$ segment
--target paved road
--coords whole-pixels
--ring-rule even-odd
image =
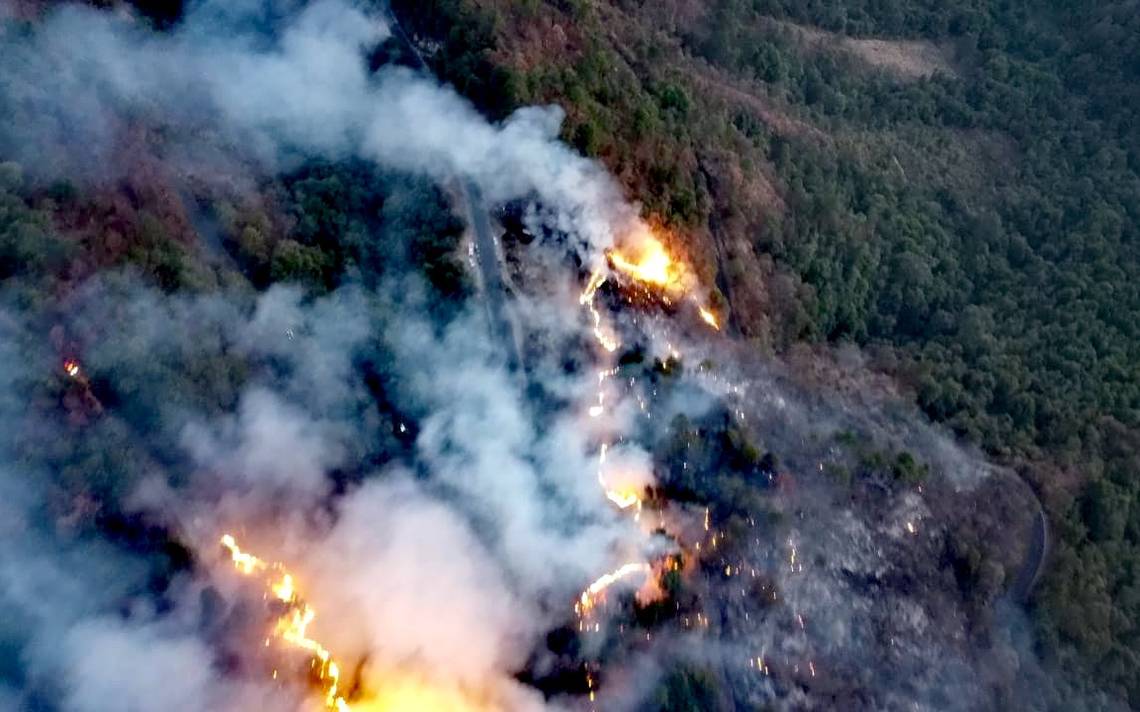
[[[1043,570],[1048,551],[1048,522],[1044,509],[1034,493],[1034,500],[1037,506],[1037,513],[1034,519],[1032,536],[1023,565],[1010,589],[1010,595],[1016,601],[1023,604],[1027,602]]]
[[[494,342],[502,344],[505,351],[509,368],[514,372],[520,372],[522,361],[520,341],[516,324],[507,301],[507,287],[503,277],[501,247],[491,222],[487,206],[477,185],[471,180],[462,180],[461,189],[469,224],[473,232],[476,262],[480,274],[483,292],[483,300],[486,307],[490,335]]]
[[[490,218],[489,209],[476,183],[467,176],[459,180],[460,195],[467,221],[473,232],[477,266],[483,291],[482,295],[487,312],[489,334],[493,342],[503,344],[509,368],[514,373],[522,373],[522,366],[520,330],[507,302],[507,289],[503,274],[501,247]],[[393,34],[410,49],[420,69],[430,73],[430,69],[417,47],[404,31],[398,19],[387,7],[383,13]]]
[[[1007,592],[1008,597],[1019,604],[1027,603],[1032,592],[1044,569],[1048,557],[1049,541],[1048,520],[1044,507],[1037,494],[1028,481],[1015,471],[1006,467],[990,466],[990,476],[1005,476],[1015,481],[1025,492],[1035,510],[1033,517],[1033,526],[1024,559]]]

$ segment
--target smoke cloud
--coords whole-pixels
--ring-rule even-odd
[[[115,16],[69,5],[53,13],[26,36],[13,37],[0,60],[0,81],[10,88],[6,98],[26,132],[5,149],[34,159],[28,165],[43,166],[45,156],[53,156],[56,164],[43,167],[75,175],[90,174],[92,164],[108,169],[118,123],[132,116],[156,116],[190,130],[216,132],[221,126],[225,142],[252,152],[269,166],[286,165],[300,156],[363,157],[392,168],[447,181],[462,177],[476,182],[490,201],[501,202],[534,194],[540,196],[560,228],[599,250],[612,244],[614,235],[631,229],[638,216],[603,169],[557,141],[563,114],[557,107],[524,107],[500,125],[490,124],[453,91],[403,69],[387,69],[371,77],[361,53],[389,35],[385,22],[340,0],[321,0],[304,6],[272,35],[266,37],[265,5],[245,0],[224,5],[208,2],[195,7],[172,36],[158,36]]]

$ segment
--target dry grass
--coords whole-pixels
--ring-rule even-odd
[[[814,28],[785,22],[772,21],[775,26],[792,34],[809,50],[833,49],[850,55],[869,68],[887,72],[901,79],[912,80],[927,78],[939,73],[953,76],[957,75],[950,49],[930,42],[912,40],[856,39]]]

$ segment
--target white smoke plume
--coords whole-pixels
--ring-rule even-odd
[[[234,4],[209,2],[195,7],[172,36],[154,34],[116,16],[71,6],[55,11],[27,39],[15,38],[0,69],[0,78],[13,87],[16,106],[39,119],[20,143],[37,154],[31,165],[42,165],[44,156],[56,156],[71,171],[105,160],[118,123],[133,115],[172,117],[206,132],[222,128],[225,140],[273,165],[299,155],[360,156],[389,167],[446,181],[461,177],[475,181],[490,201],[499,202],[536,193],[552,209],[560,226],[598,251],[612,244],[614,233],[629,229],[638,216],[606,172],[557,140],[563,112],[557,107],[524,107],[500,125],[489,123],[452,90],[402,69],[387,69],[371,77],[361,52],[389,35],[384,20],[341,0],[318,0],[289,17],[276,38],[253,31],[265,6],[245,0]]]
[[[249,487],[271,489],[281,487],[320,494],[328,489],[327,473],[344,457],[333,444],[335,440],[323,425],[269,391],[254,390],[243,395],[237,414],[212,427],[194,423],[187,425],[184,434],[184,445],[193,458],[205,467],[231,473]]]
[[[288,565],[319,615],[313,629],[359,682],[364,707],[409,684],[413,700],[429,691],[468,709],[546,709],[542,696],[511,678],[548,628],[566,623],[579,590],[591,579],[614,565],[614,550],[636,550],[643,535],[609,506],[595,480],[596,454],[580,413],[534,413],[486,332],[484,316],[477,303],[442,329],[422,316],[425,306],[416,289],[396,289],[401,296],[370,295],[352,287],[306,302],[296,288],[276,287],[246,303],[227,296],[167,296],[114,276],[91,284],[72,297],[68,328],[85,345],[84,368],[134,390],[132,400],[154,404],[159,414],[149,438],[165,433],[186,459],[167,468],[156,463],[126,493],[131,506],[148,519],[158,518],[196,548],[207,566],[171,589],[173,612],[157,613],[139,595],[146,573],[114,552],[90,556],[97,570],[124,576],[123,590],[84,600],[83,587],[101,585],[82,568],[69,584],[59,544],[45,544],[45,559],[33,567],[16,551],[1,576],[16,609],[40,610],[36,622],[20,621],[31,634],[29,669],[44,679],[61,710],[115,710],[120,701],[139,709],[235,709],[292,704],[284,691],[261,683],[267,672],[220,673],[216,641],[246,640],[252,652],[236,653],[245,666],[255,662],[262,632],[242,600],[261,600],[258,590],[246,588],[216,547],[219,533],[232,530],[250,551]],[[405,423],[372,413],[356,362],[387,353],[402,397],[419,405],[406,422],[419,430],[406,464],[383,461],[361,470],[370,442]],[[229,413],[204,413],[178,393],[203,385],[185,381],[181,368],[222,358],[273,364],[242,384]],[[342,495],[331,497],[331,472],[354,466],[362,479]],[[209,613],[200,598],[212,588],[223,592],[223,613]],[[39,508],[39,498],[25,495],[11,518]],[[178,667],[188,669],[175,686],[161,682]],[[34,370],[53,367],[52,358],[36,358]],[[54,589],[40,600],[28,586]],[[42,565],[48,580],[29,582]],[[129,607],[115,615],[116,598]]]

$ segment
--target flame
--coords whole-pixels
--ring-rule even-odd
[[[642,500],[641,495],[637,488],[631,485],[620,488],[613,488],[608,485],[605,478],[604,471],[608,449],[608,444],[603,444],[600,449],[597,476],[598,481],[605,493],[606,497],[620,509],[624,510],[635,506],[640,514]]]
[[[605,252],[610,267],[630,279],[660,290],[666,303],[682,294],[688,294],[698,310],[702,320],[713,329],[720,330],[720,324],[715,314],[692,293],[697,284],[697,279],[686,263],[673,257],[649,227],[643,224],[623,239],[621,245]],[[588,284],[585,294],[589,293],[592,299],[593,291]]]
[[[70,377],[74,379],[78,378],[81,373],[81,368],[77,360],[72,359],[68,359],[64,361],[63,367],[66,374]]]
[[[648,576],[645,582],[635,594],[636,601],[643,606],[663,600],[667,594],[664,584],[665,577],[669,572],[681,571],[681,560],[678,554],[669,554],[663,558],[659,559],[652,564],[652,575]]]
[[[589,280],[580,297],[580,304],[584,305],[592,302],[597,291],[606,281],[606,277],[601,270],[595,270],[591,275]]]
[[[677,280],[672,260],[659,243],[652,241],[654,247],[637,256],[628,257],[617,250],[613,250],[607,254],[614,267],[620,271],[637,280],[660,286],[666,286]]]
[[[691,291],[697,284],[697,280],[686,264],[674,258],[647,225],[643,224],[616,247],[606,252],[607,266],[619,275],[659,291],[665,303],[685,293],[695,303],[703,320],[714,329],[720,329],[718,319]],[[678,569],[679,561],[672,556],[653,564],[643,561],[630,562],[596,579],[579,596],[573,608],[579,617],[579,630],[586,630],[587,619],[610,586],[639,573],[647,578],[637,595],[642,603],[659,600],[665,592],[659,579],[667,572]],[[587,309],[593,324],[593,337],[604,352],[613,353],[621,345],[605,321],[596,303],[597,292],[607,281],[607,272],[603,268],[593,271],[579,296],[579,304]],[[607,499],[623,511],[634,509],[636,519],[641,517],[643,492],[634,484],[609,485],[604,467],[609,443],[603,442],[599,447],[597,479]],[[606,412],[606,381],[619,373],[618,368],[599,369],[596,400],[586,411],[591,418],[598,418]],[[591,703],[595,694],[593,679],[588,679]],[[591,629],[600,630],[600,623],[592,622]]]
[[[494,708],[473,702],[463,691],[458,689],[437,687],[417,677],[401,676],[393,680],[385,680],[382,688],[369,695],[369,699],[358,704],[354,702],[354,712],[467,712],[477,710],[489,710]]]
[[[640,509],[641,499],[639,493],[631,490],[616,490],[606,489],[606,497],[621,509],[626,509],[636,506]]]
[[[244,574],[248,575],[256,571],[261,571],[269,568],[268,564],[250,554],[243,552],[237,544],[235,539],[232,535],[226,534],[221,538],[221,544],[230,552],[232,560],[236,568]]]
[[[639,573],[650,574],[651,566],[644,562],[632,562],[624,565],[612,572],[603,575],[593,582],[580,594],[579,601],[575,608],[581,615],[585,615],[596,606],[599,599],[609,587],[626,578]]]
[[[580,295],[579,300],[580,305],[587,307],[593,321],[593,333],[598,343],[608,352],[614,352],[620,345],[615,336],[602,326],[602,317],[594,302],[597,290],[606,282],[606,277],[600,269],[592,273],[587,285]]]
[[[701,317],[706,323],[714,329],[719,331],[720,327],[716,316],[708,309],[702,306],[698,305],[698,310]]]
[[[579,298],[579,304],[585,307],[591,316],[595,340],[607,353],[613,353],[621,345],[608,328],[604,328],[602,316],[595,302],[597,292],[608,279],[602,269],[596,269],[591,275]],[[640,572],[651,573],[650,564],[643,562],[631,562],[610,573],[604,575],[592,583],[580,595],[574,607],[579,617],[584,617],[594,608],[599,597],[610,586],[622,579]],[[597,478],[607,498],[622,510],[636,506],[640,515],[641,497],[637,492],[626,489],[618,490],[608,488],[603,471],[609,444],[603,443],[599,450]],[[653,241],[660,249],[656,256],[650,256],[650,263],[639,274],[655,278],[665,277],[663,284],[669,282],[668,269],[672,261],[659,242]],[[618,373],[616,367],[598,371],[597,402],[587,410],[591,418],[596,418],[604,414],[605,394],[605,381]],[[632,264],[620,253],[612,250],[608,255],[610,262],[618,269]],[[591,688],[591,701],[595,692]]]
[[[607,251],[606,255],[613,268],[634,280],[661,288],[686,290],[689,284],[693,281],[685,265],[673,258],[665,247],[648,226],[642,225],[622,240],[622,245]]]
[[[294,647],[304,651],[310,655],[324,693],[324,704],[327,709],[339,712],[349,712],[350,708],[345,699],[340,693],[340,668],[327,648],[314,639],[309,637],[307,631],[317,612],[300,598],[293,576],[279,564],[266,562],[249,553],[242,551],[231,534],[224,534],[219,542],[229,551],[234,567],[244,575],[265,574],[265,584],[275,599],[285,605],[285,611],[275,623],[272,635]]]

